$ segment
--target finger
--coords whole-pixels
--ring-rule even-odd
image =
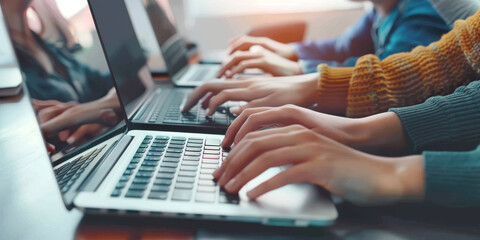
[[[246,69],[253,68],[257,68],[261,69],[266,72],[267,66],[264,65],[266,64],[265,61],[261,58],[254,58],[252,59],[246,60],[241,62],[231,69],[231,71],[226,74],[227,79],[228,78],[232,78],[235,75],[241,73]]]
[[[209,93],[208,93],[204,99],[202,101],[201,105],[203,109],[207,109],[208,107],[208,105],[211,99],[214,95],[215,94]]]
[[[93,136],[97,136],[101,131],[102,127],[100,124],[88,124],[80,127],[65,141],[71,145],[75,145],[81,142],[82,140],[90,138]]]
[[[253,114],[265,111],[271,109],[270,107],[261,107],[259,108],[251,108],[241,113],[231,124],[228,129],[222,142],[222,147],[228,147],[232,145],[233,143],[234,138],[237,134],[238,131],[242,126],[248,117]]]
[[[244,36],[235,41],[231,44],[228,50],[228,52],[230,55],[235,52],[240,50],[241,51],[248,51],[251,46],[254,45],[261,45],[261,41],[260,38],[256,37]]]
[[[70,130],[66,130],[62,131],[58,133],[58,137],[60,141],[65,142],[68,138],[70,136],[71,132]]]
[[[258,54],[249,52],[237,51],[227,59],[227,61],[223,63],[221,68],[217,75],[218,78],[222,77],[224,74],[234,66],[238,64],[243,61],[256,58],[258,58],[262,55]]]
[[[262,183],[253,189],[247,192],[247,196],[251,199],[255,199],[264,194],[268,192],[287,185],[295,183],[307,182],[310,174],[311,169],[308,164],[299,164],[293,166],[282,172],[281,172],[270,179]]]
[[[236,88],[240,87],[242,83],[240,82],[222,82],[218,83],[206,83],[194,89],[189,95],[183,108],[182,109],[183,113],[189,110],[194,106],[196,105],[199,100],[209,93],[215,94],[224,89],[235,88]]]
[[[210,116],[214,114],[219,105],[220,105],[228,101],[251,101],[255,99],[261,98],[268,94],[268,92],[257,90],[252,91],[248,89],[242,88],[238,88],[240,89],[227,89],[220,92],[210,100],[208,107],[207,116]]]
[[[274,149],[296,144],[295,137],[291,135],[296,133],[294,132],[300,130],[291,128],[284,128],[282,129],[275,129],[279,133],[273,133],[267,130],[255,133],[255,136],[238,144],[229,155],[229,161],[221,166],[226,165],[223,169],[224,171],[218,180],[219,186],[223,186],[251,161],[264,152]]]
[[[243,37],[245,37],[245,35],[239,35],[229,40],[228,44],[231,45],[238,40]]]
[[[230,193],[237,193],[243,186],[262,173],[272,167],[276,167],[283,166],[291,164],[298,164],[307,160],[311,153],[306,149],[302,146],[290,146],[287,147],[276,149],[262,154],[254,160],[243,169],[231,180],[225,186],[225,190]]]
[[[242,106],[234,107],[230,108],[229,111],[234,114],[239,115],[244,111],[247,109],[263,107],[274,107],[278,105],[270,98],[270,95],[261,98],[253,100]]]
[[[249,116],[245,118],[238,131],[235,135],[234,143],[238,143],[249,133],[265,127],[275,126],[278,127],[286,126],[294,124],[299,124],[311,129],[308,119],[303,118],[298,112],[292,111],[288,111],[291,109],[285,108],[280,108],[272,108],[266,111],[260,112]]]
[[[100,115],[102,121],[101,123],[107,126],[114,126],[119,120],[119,118],[116,113],[113,109],[103,109],[99,112],[101,113],[101,117]]]
[[[50,100],[44,101],[40,100],[32,99],[32,104],[34,107],[35,111],[38,111],[45,108],[53,106],[60,105],[63,103],[56,100]]]
[[[253,139],[258,140],[257,138],[264,136],[268,137],[274,135],[282,134],[287,133],[294,131],[297,131],[304,130],[304,128],[298,125],[287,126],[289,127],[270,129],[264,130],[260,132],[251,133],[248,138]],[[243,153],[241,149],[243,149],[242,146],[246,144],[244,142],[240,144],[235,146],[231,152],[230,152],[228,157],[222,164],[213,174],[214,179],[215,179],[219,180],[230,163],[230,159],[235,159],[238,152],[239,153]],[[247,149],[246,154],[251,153],[251,149]],[[260,146],[256,146],[254,147],[258,147]]]

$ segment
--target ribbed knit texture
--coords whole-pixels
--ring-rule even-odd
[[[327,65],[321,65],[317,68],[321,74],[319,81],[319,102],[326,102],[347,95],[347,102],[346,115],[350,117],[361,117],[387,111],[391,107],[409,106],[423,102],[431,96],[450,94],[458,87],[480,78],[480,11],[465,21],[457,21],[453,30],[442,37],[440,41],[431,44],[427,47],[418,47],[409,53],[402,53],[393,55],[381,61],[375,55],[368,55],[360,58],[353,69],[348,70],[344,69],[339,75]],[[327,93],[331,89],[335,89],[334,93]],[[351,74],[346,74],[349,70]],[[345,84],[346,80],[350,84]]]
[[[421,151],[433,146],[449,146],[454,147],[459,144],[472,143],[476,145],[480,142],[480,80],[470,84],[466,87],[459,87],[453,94],[443,97],[433,97],[427,100],[425,103],[413,106],[401,108],[394,108],[389,110],[398,115],[404,127],[414,151]]]
[[[427,201],[437,204],[454,207],[476,207],[480,206],[480,147],[475,150],[470,152],[424,152],[425,178],[425,196]]]

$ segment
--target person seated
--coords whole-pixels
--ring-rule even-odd
[[[221,186],[231,193],[236,193],[249,181],[271,167],[291,165],[290,167],[247,193],[248,197],[254,199],[270,191],[291,183],[307,182],[320,186],[337,195],[356,204],[389,204],[404,201],[425,201],[452,207],[480,207],[480,81],[476,81],[465,87],[460,87],[452,95],[432,97],[422,104],[401,108],[392,108],[387,112],[364,118],[355,119],[332,116],[292,105],[272,108],[254,108],[244,111],[229,128],[222,143],[223,148],[234,145],[227,158],[213,175]],[[387,157],[371,154],[371,152],[403,152],[403,157]],[[274,128],[258,131],[267,126],[277,126]]]
[[[369,0],[373,3],[374,9],[368,12],[351,28],[339,37],[326,40],[314,40],[289,44],[284,44],[267,38],[246,36],[237,37],[231,41],[228,51],[230,55],[224,62],[217,76],[230,78],[248,68],[258,68],[275,76],[284,76],[306,74],[316,72],[318,64],[327,64],[333,67],[350,67],[355,65],[359,57],[368,54],[375,54],[379,59],[383,59],[395,53],[411,51],[414,47],[421,45],[427,45],[437,40],[451,29],[439,15],[428,0]],[[351,0],[361,2],[367,0]]]
[[[387,111],[390,107],[400,107],[418,104],[433,96],[450,94],[457,88],[480,78],[480,51],[475,47],[480,41],[480,11],[466,20],[457,21],[453,30],[443,36],[440,41],[433,43],[426,47],[421,46],[408,53],[397,53],[381,61],[377,55],[367,55],[360,58],[354,67],[331,67],[325,64],[318,65],[318,73],[289,77],[278,77],[274,78],[264,77],[241,81],[231,81],[207,83],[197,88],[191,93],[182,110],[187,111],[203,98],[202,106],[209,109],[207,115],[213,114],[218,106],[227,101],[245,101],[249,103],[241,107],[230,109],[231,113],[239,115],[244,109],[267,106],[271,107],[292,104],[305,107],[311,107],[318,111],[351,117],[362,117]]]

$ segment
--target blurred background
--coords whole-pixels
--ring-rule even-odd
[[[306,26],[304,40],[327,38],[338,35],[351,25],[367,10],[372,6],[368,3],[360,3],[347,0],[227,0],[169,0],[175,18],[178,31],[184,38],[197,44],[200,52],[208,52],[226,48],[229,40],[238,35],[245,34],[258,27],[275,25],[292,22],[303,22]],[[80,59],[96,66],[100,69],[106,71],[107,67],[102,59],[98,59],[98,54],[93,54],[101,50],[98,39],[91,32],[93,28],[92,20],[86,18],[87,0],[71,0],[67,1],[53,0],[34,0],[40,3],[36,5],[39,11],[30,11],[29,17],[34,24],[40,17],[41,8],[45,6],[45,2],[57,5],[61,15],[66,17],[75,42],[79,43],[83,47],[75,53]],[[51,33],[44,31],[42,35],[48,39]],[[37,31],[43,31],[39,25]]]

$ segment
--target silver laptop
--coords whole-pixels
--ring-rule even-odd
[[[198,86],[207,81],[212,81],[219,80],[215,78],[220,68],[220,64],[189,64],[188,51],[181,36],[177,32],[174,22],[172,11],[168,0],[124,0],[127,6],[143,4],[145,8],[146,12],[137,11],[134,13],[129,9],[129,13],[132,17],[132,21],[137,21],[133,18],[141,18],[145,19],[146,17],[150,19],[151,25],[144,27],[148,28],[152,27],[163,56],[170,78],[175,86],[186,87],[193,87]],[[146,13],[148,16],[139,16]]]
[[[212,179],[212,173],[228,155],[228,150],[220,148],[223,135],[205,134],[197,134],[174,131],[150,131],[132,128],[128,125],[124,108],[116,94],[111,77],[97,79],[97,88],[105,87],[108,93],[103,96],[96,96],[100,91],[96,89],[96,95],[80,97],[79,104],[88,104],[101,98],[108,98],[110,103],[109,107],[115,110],[117,121],[106,124],[95,121],[69,128],[67,132],[61,131],[44,136],[51,154],[52,167],[67,208],[75,207],[93,214],[136,215],[144,216],[176,218],[209,219],[256,222],[267,224],[287,226],[323,226],[331,224],[337,217],[336,209],[328,195],[309,184],[301,184],[289,185],[266,194],[255,201],[249,201],[246,197],[245,192],[281,171],[281,168],[272,168],[251,182],[237,195],[224,193]],[[30,79],[26,82],[30,97],[37,100],[40,93],[44,100],[59,100],[58,96],[75,99],[78,92],[70,91],[66,87],[55,89],[35,89],[38,85],[34,83],[38,78],[27,73],[25,77]],[[81,129],[89,131],[81,140],[74,143],[66,143],[64,134],[71,134]],[[88,76],[72,75],[70,81],[75,83],[74,88],[82,84],[75,79],[84,79],[91,75],[94,66],[88,66]],[[47,51],[54,53],[56,49],[39,39],[39,44],[43,45]],[[103,119],[103,111],[99,111],[98,115],[89,116],[90,119]],[[95,2],[103,2],[111,4],[120,4],[107,0],[91,0]],[[68,58],[72,66],[79,67],[74,59]],[[30,68],[29,64],[24,64],[21,68]],[[58,55],[63,62],[65,55]],[[43,109],[37,108],[39,116]],[[46,120],[39,117],[39,122]],[[20,55],[24,58],[30,55]],[[46,126],[44,121],[40,126]]]

